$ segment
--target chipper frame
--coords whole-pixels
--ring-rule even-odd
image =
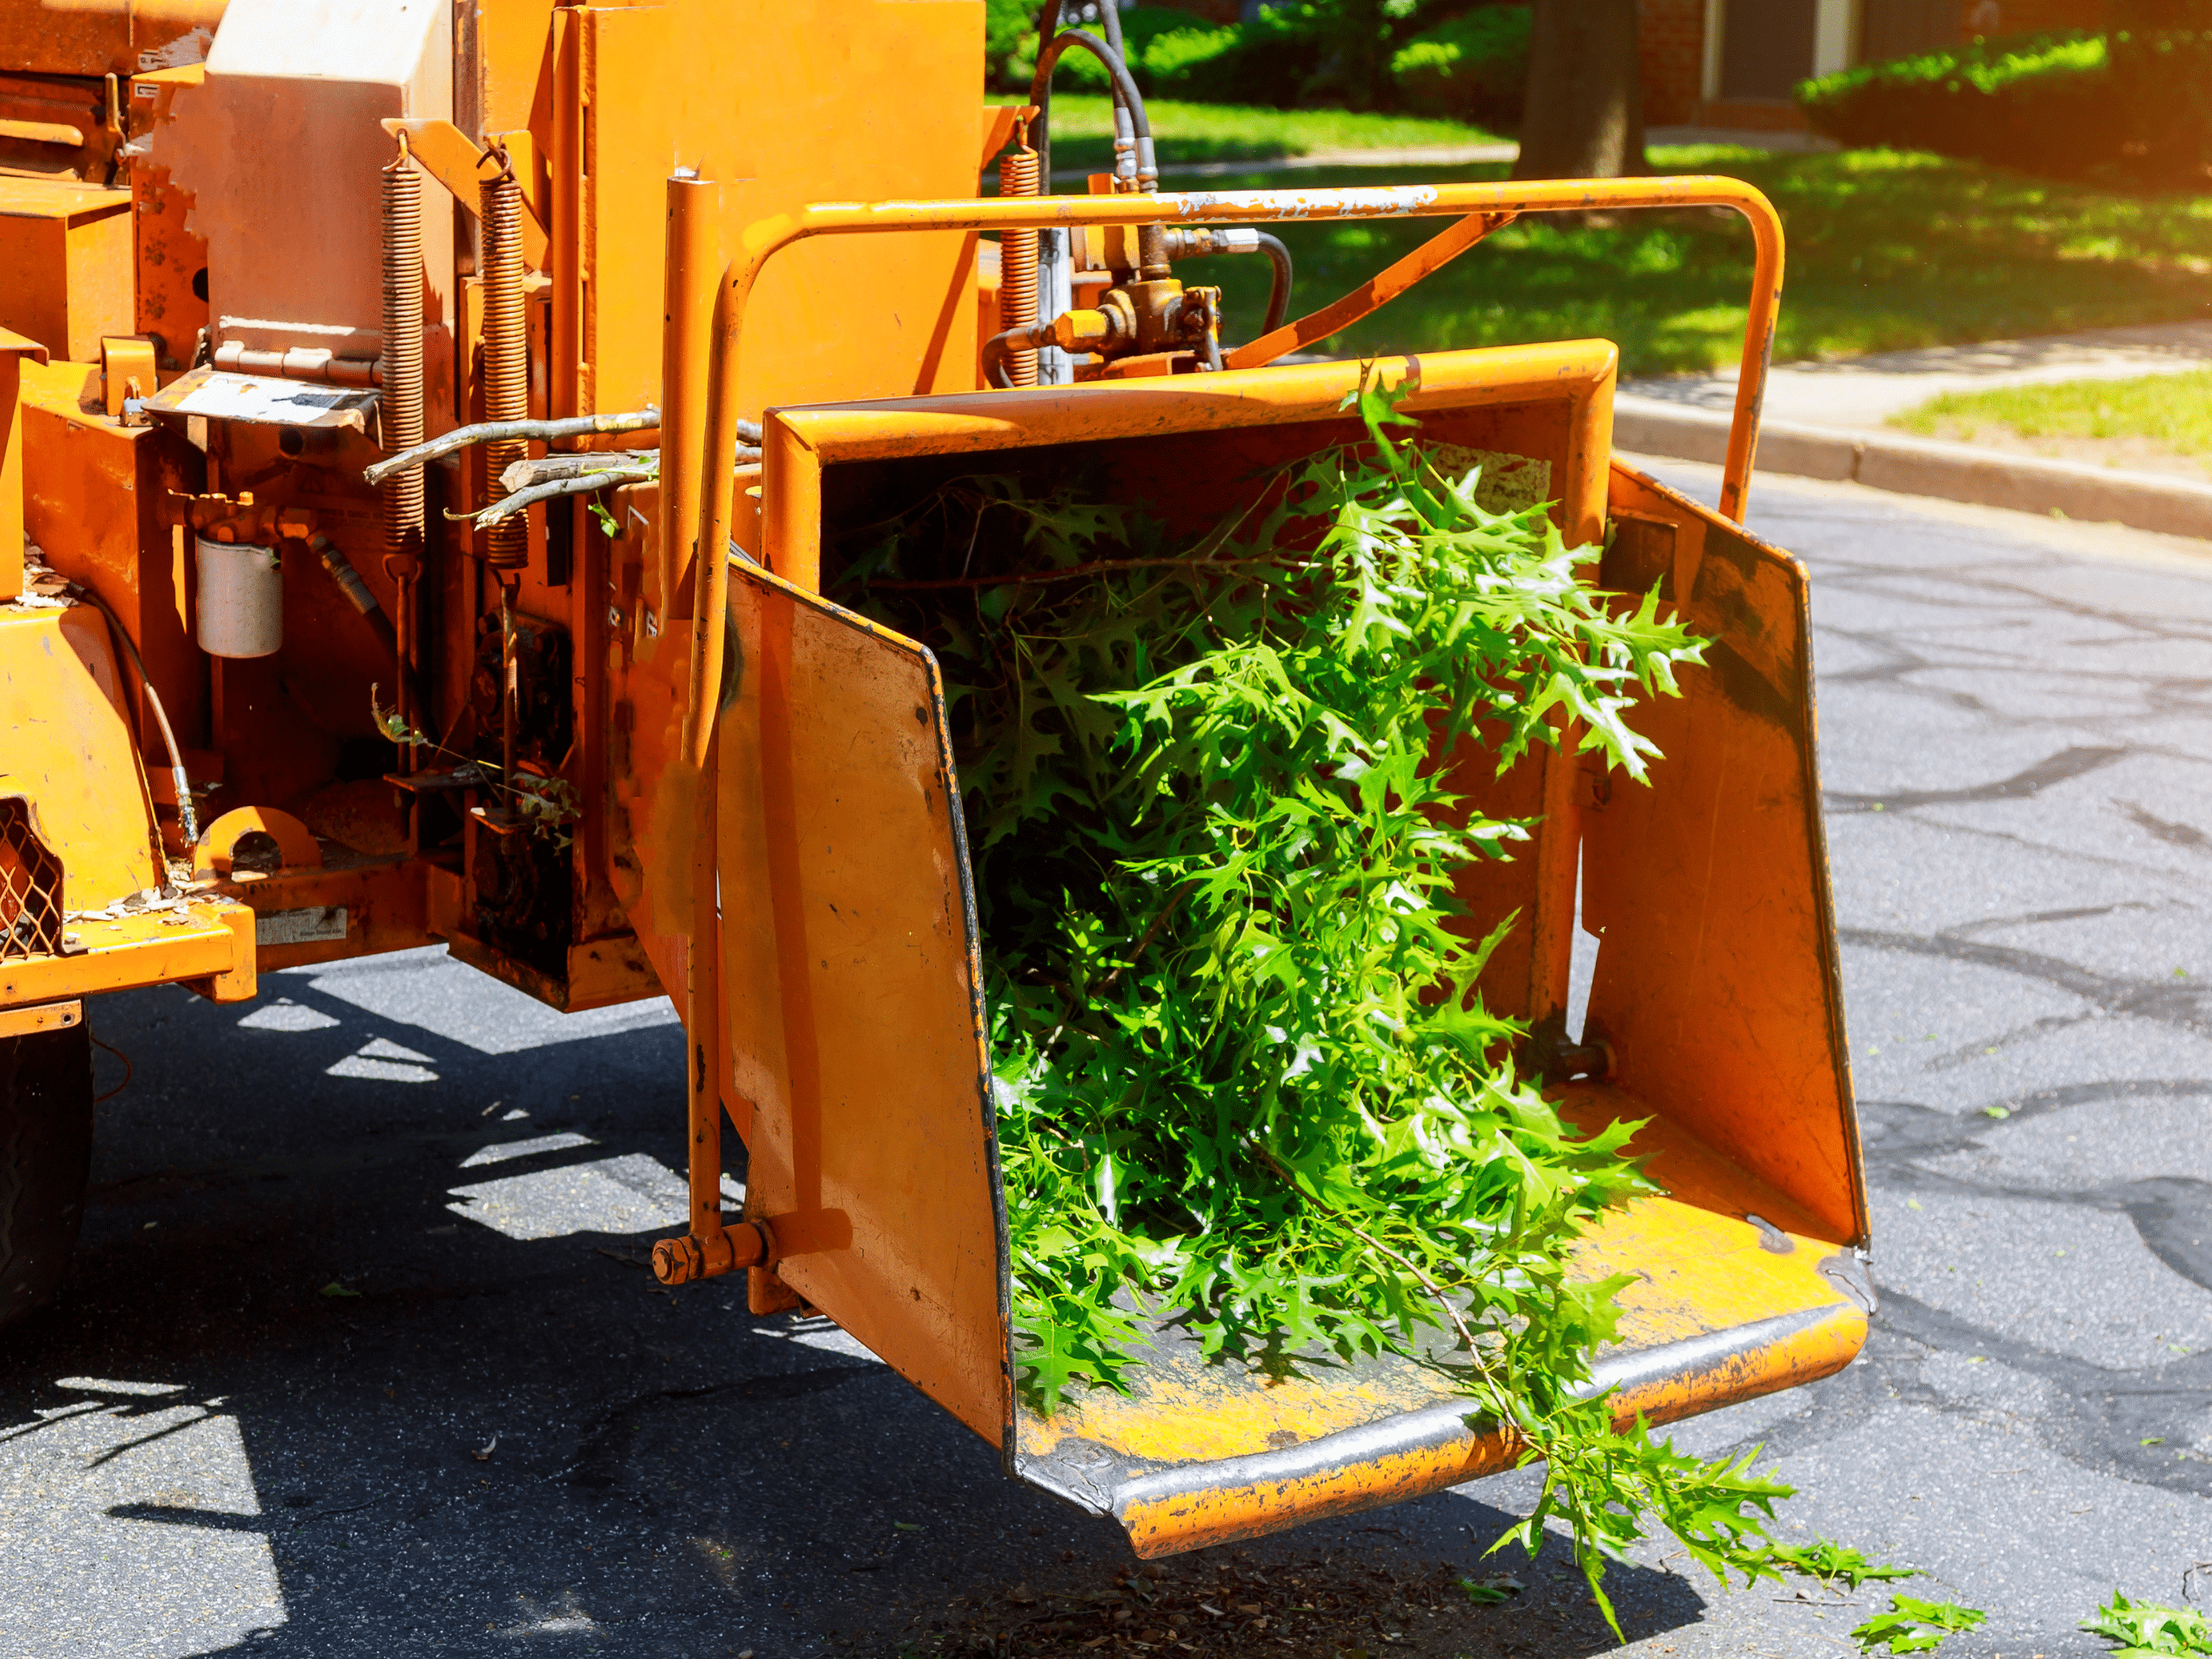
[[[1508,771],[1453,756],[1454,786],[1491,815],[1541,821],[1528,849],[1461,882],[1472,929],[1521,917],[1480,984],[1490,1007],[1529,1022],[1529,1060],[1583,1129],[1630,1118],[1664,1193],[1611,1213],[1581,1244],[1580,1271],[1629,1274],[1619,1340],[1596,1363],[1619,1416],[1668,1421],[1830,1374],[1858,1352],[1873,1301],[1817,785],[1805,573],[1740,527],[1783,258],[1778,221],[1758,191],[1724,178],[1171,194],[1123,170],[1085,196],[976,195],[976,168],[1022,138],[1033,109],[984,105],[977,0],[439,5],[234,0],[148,45],[150,8],[79,0],[75,33],[37,29],[38,4],[0,0],[0,97],[111,106],[118,136],[0,174],[0,238],[64,247],[31,295],[0,304],[0,1117],[38,1124],[12,1259],[0,1262],[0,1319],[53,1295],[84,1179],[86,996],[175,981],[223,1001],[253,997],[260,971],[433,943],[560,1009],[672,994],[686,1026],[690,1229],[654,1249],[666,1282],[745,1271],[753,1308],[817,1307],[1001,1452],[1007,1472],[1120,1521],[1140,1554],[1161,1554],[1418,1495],[1501,1466],[1512,1452],[1429,1367],[1395,1359],[1253,1371],[1158,1327],[1128,1394],[1083,1394],[1040,1417],[1018,1391],[979,940],[944,689],[931,652],[825,600],[843,534],[977,470],[1048,480],[1077,462],[1177,531],[1217,521],[1264,468],[1359,437],[1342,404],[1365,376],[1406,385],[1421,443],[1548,501],[1569,543],[1605,543],[1601,586],[1660,594],[1712,645],[1639,722],[1663,753],[1649,789],[1621,786],[1566,744]],[[1708,512],[1611,455],[1615,347],[1591,340],[1339,363],[1275,360],[1339,331],[1520,213],[1700,207],[1734,209],[1754,230],[1758,265],[1720,512]],[[1439,236],[1334,305],[1224,351],[1217,296],[1160,273],[1206,227],[1409,216],[1446,221]],[[1039,316],[1025,232],[1067,236],[1094,303]],[[1077,383],[991,386],[1015,353],[1055,344],[1081,359]],[[743,1214],[723,1213],[725,1115],[742,1143]],[[1595,957],[1580,1030],[1568,1030],[1578,928]]]

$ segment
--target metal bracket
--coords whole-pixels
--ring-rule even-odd
[[[488,176],[496,176],[485,165],[493,160],[493,150],[474,141],[448,121],[428,118],[385,118],[380,125],[395,137],[404,133],[412,158],[450,192],[471,215],[480,213],[478,186]],[[528,130],[486,136],[506,149],[522,180],[523,251],[527,264],[537,271],[547,269],[549,235],[534,200],[535,153]]]

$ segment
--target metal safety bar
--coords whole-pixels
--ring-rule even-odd
[[[776,252],[820,235],[943,230],[973,232],[1090,226],[1452,217],[1636,208],[1726,207],[1744,215],[1754,232],[1755,267],[1719,504],[1723,516],[1741,523],[1784,269],[1780,217],[1764,194],[1748,182],[1714,175],[1682,178],[1493,182],[1298,191],[1260,191],[814,204],[755,222],[745,232],[741,251],[727,269],[715,299],[704,448],[702,455],[699,548],[727,546],[732,523],[741,333],[745,311],[762,269]],[[728,565],[722,559],[701,560],[692,620],[684,752],[695,766],[703,765],[712,734],[723,651]]]
[[[1335,327],[1394,297],[1512,215],[1529,213],[1719,206],[1742,213],[1753,229],[1756,262],[1719,505],[1722,515],[1741,523],[1784,266],[1783,231],[1777,210],[1755,186],[1720,176],[1674,178],[1453,184],[1367,188],[817,203],[749,226],[715,292],[697,497],[698,531],[682,757],[693,768],[702,799],[691,870],[695,916],[683,1008],[691,1057],[692,1236],[718,1270],[725,1255],[717,1197],[721,1117],[719,1036],[709,1025],[719,1014],[719,929],[715,925],[712,747],[726,645],[728,560],[705,554],[730,545],[740,411],[741,340],[746,309],[763,268],[775,254],[801,241],[827,234],[999,231],[1119,226],[1459,217],[1466,222],[1389,268],[1369,284],[1368,302],[1342,314]],[[1294,346],[1295,322],[1244,348],[1244,365]],[[690,1277],[674,1250],[655,1263],[665,1276]]]

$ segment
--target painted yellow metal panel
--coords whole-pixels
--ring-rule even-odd
[[[662,190],[673,166],[723,183],[721,246],[734,251],[747,224],[823,199],[973,195],[976,184],[977,111],[982,105],[982,6],[975,0],[672,0],[663,7],[583,10],[582,74],[593,115],[585,127],[589,297],[583,325],[593,409],[632,409],[656,400],[660,379]],[[903,234],[870,246],[855,241],[799,250],[765,281],[750,309],[751,326],[778,344],[747,366],[741,400],[748,411],[779,403],[964,389],[976,384],[975,236],[957,232]]]
[[[65,906],[71,911],[93,909],[160,883],[153,860],[145,785],[124,707],[124,691],[105,623],[95,610],[81,607],[68,609],[0,612],[0,793],[25,795],[33,804],[41,837],[63,860]]]
[[[65,956],[42,956],[0,965],[0,1007],[51,1001],[104,992],[176,982],[192,982],[220,1001],[250,1000],[257,988],[253,912],[219,898],[193,902],[183,912],[164,910],[71,923],[83,949]]]
[[[747,1216],[773,1218],[785,1284],[834,1318],[979,1434],[999,1441],[1009,1412],[1002,1297],[1006,1274],[973,907],[941,685],[933,658],[922,648],[747,565],[732,571],[734,696],[720,722],[718,802],[728,1100],[748,1149]]]
[[[1808,580],[1796,560],[1644,476],[1616,466],[1610,491],[1618,526],[1600,579],[1616,591],[1660,593],[1710,645],[1706,665],[1682,675],[1681,699],[1652,699],[1637,711],[1637,728],[1661,749],[1653,789],[1603,785],[1584,815],[1582,924],[1600,938],[1589,1005],[1589,1033],[1611,1042],[1621,1085],[1693,1129],[1796,1203],[1821,1237],[1862,1243],[1867,1235],[1816,768]]]

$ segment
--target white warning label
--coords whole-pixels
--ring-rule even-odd
[[[346,906],[311,906],[258,913],[256,918],[256,944],[264,946],[344,940],[348,931],[348,914]]]

